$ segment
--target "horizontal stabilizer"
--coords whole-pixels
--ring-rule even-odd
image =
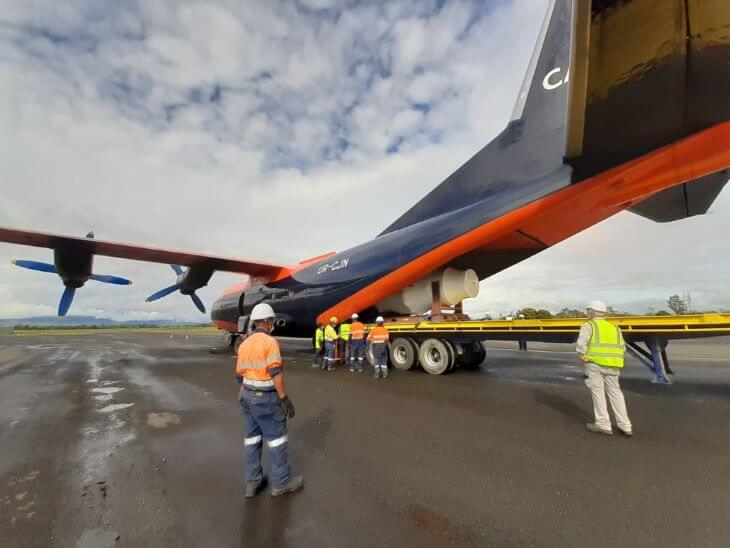
[[[669,222],[706,213],[712,204],[720,193],[730,177],[730,172],[725,170],[665,190],[653,196],[630,208],[632,212],[657,222]]]

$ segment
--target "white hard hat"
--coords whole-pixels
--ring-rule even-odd
[[[359,317],[357,313],[353,313],[351,317],[352,320],[357,320]]]
[[[376,323],[384,323],[384,318],[382,316],[378,316],[376,319]]]
[[[587,309],[588,308],[600,313],[606,313],[607,311],[607,307],[605,303],[603,301],[599,300],[592,300],[588,305]]]
[[[267,303],[259,303],[253,307],[250,317],[250,321],[257,321],[275,318],[275,314],[273,308]]]

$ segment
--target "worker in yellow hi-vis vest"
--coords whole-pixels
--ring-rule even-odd
[[[577,341],[576,350],[585,367],[586,385],[591,391],[594,409],[595,421],[586,425],[587,429],[592,432],[611,435],[613,432],[607,407],[606,396],[607,395],[620,432],[627,436],[633,436],[632,425],[628,416],[624,397],[619,384],[619,376],[624,364],[625,343],[620,328],[604,319],[608,309],[605,303],[595,299],[588,304],[588,321],[583,324]]]

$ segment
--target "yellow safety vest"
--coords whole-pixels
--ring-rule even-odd
[[[340,336],[343,340],[348,341],[350,338],[350,324],[342,324],[340,327]]]
[[[326,341],[329,342],[333,342],[337,340],[338,336],[336,331],[332,326],[328,324],[325,328],[324,335]]]
[[[317,328],[315,334],[315,348],[319,350],[322,346],[322,345],[324,338],[324,333],[323,329],[319,328]]]
[[[586,357],[592,362],[600,366],[620,368],[624,367],[624,358],[625,346],[623,337],[620,328],[609,322],[604,319],[594,319],[589,321],[592,327],[592,335],[587,347]]]

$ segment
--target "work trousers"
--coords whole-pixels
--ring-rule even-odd
[[[352,368],[357,360],[359,368],[362,369],[364,359],[365,345],[363,339],[352,339],[350,346],[350,365]]]
[[[342,363],[346,363],[349,361],[350,349],[350,341],[348,340],[342,340],[340,349],[341,347],[340,355],[342,358]]]
[[[584,364],[586,377],[585,382],[591,393],[593,402],[595,418],[595,425],[606,430],[611,430],[611,422],[607,407],[606,394],[610,403],[618,428],[625,431],[632,431],[632,425],[628,416],[624,397],[619,384],[620,368],[604,367],[590,362]]]
[[[388,352],[388,343],[376,343],[372,345],[372,351],[374,359],[374,370],[375,376],[387,376],[388,372],[387,362]]]
[[[323,369],[334,369],[335,349],[336,341],[325,341],[325,353],[324,358]]]
[[[272,486],[278,486],[287,483],[290,479],[290,470],[287,457],[287,429],[286,418],[283,412],[278,394],[274,391],[255,391],[243,388],[239,396],[239,400],[243,409],[245,430],[244,447],[244,457],[247,483],[259,483],[262,479],[263,473],[261,463],[263,441],[266,441],[269,451],[270,473]]]
[[[322,365],[323,361],[324,351],[324,349],[320,347],[321,348],[315,348],[314,355],[314,362],[312,362],[316,365]]]

